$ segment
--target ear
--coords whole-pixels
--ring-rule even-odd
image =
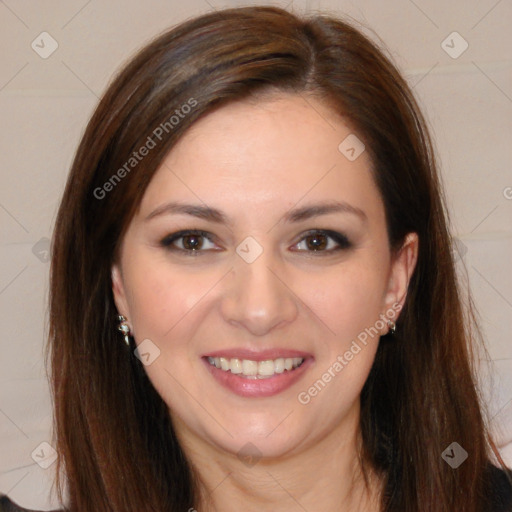
[[[417,262],[418,255],[419,241],[417,233],[412,232],[407,235],[401,248],[392,260],[388,283],[388,287],[385,296],[384,307],[387,312],[390,309],[395,312],[395,316],[391,320],[396,321],[405,303],[409,283]]]
[[[127,300],[126,299],[126,293],[124,283],[120,266],[117,264],[113,264],[111,271],[112,289],[115,303],[119,314],[124,316],[131,328],[131,325],[129,321],[130,317],[130,313]]]

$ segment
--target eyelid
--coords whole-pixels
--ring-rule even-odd
[[[305,253],[312,256],[320,255],[327,255],[335,253],[342,250],[347,250],[351,248],[353,244],[345,234],[331,230],[315,228],[301,233],[299,240],[292,246],[295,246],[305,241],[306,237],[316,234],[320,234],[332,239],[337,245],[337,247],[325,250],[314,251],[302,250],[295,251]],[[196,250],[188,250],[172,246],[174,242],[186,236],[193,235],[204,237],[213,244],[215,236],[206,231],[198,229],[184,229],[168,235],[161,240],[160,245],[170,251],[183,254],[189,256],[197,256],[213,251],[218,252],[218,249]]]
[[[160,245],[164,248],[170,251],[184,254],[188,256],[195,256],[202,255],[208,252],[212,251],[212,249],[206,250],[188,250],[173,246],[174,242],[186,236],[193,235],[203,237],[210,241],[210,242],[215,243],[213,239],[213,235],[207,231],[196,229],[184,229],[186,230],[181,230],[166,236],[161,240]]]
[[[325,229],[311,229],[301,234],[301,238],[299,240],[295,245],[303,242],[309,236],[317,234],[320,234],[327,237],[332,239],[338,246],[332,249],[316,251],[307,251],[301,250],[297,252],[303,252],[309,254],[313,256],[318,255],[327,255],[331,254],[336,253],[342,250],[347,250],[351,248],[352,244],[348,237],[344,234],[336,231]]]

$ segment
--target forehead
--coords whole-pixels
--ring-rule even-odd
[[[217,201],[223,210],[232,209],[237,210],[255,207],[288,208],[303,200],[331,199],[349,201],[370,210],[374,207],[376,215],[382,213],[380,198],[371,174],[371,162],[365,150],[352,162],[340,149],[340,143],[355,135],[348,122],[319,100],[311,96],[281,93],[244,101],[230,103],[207,115],[191,126],[169,153],[155,174],[144,196],[140,210],[143,215],[154,206],[171,199],[204,202],[213,207]]]

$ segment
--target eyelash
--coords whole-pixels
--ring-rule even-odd
[[[161,246],[172,252],[180,252],[186,256],[196,257],[202,255],[212,250],[191,250],[178,248],[171,245],[176,241],[190,235],[203,237],[214,243],[210,233],[200,230],[183,230],[167,236],[160,242]],[[350,249],[352,244],[345,235],[334,231],[326,230],[317,229],[307,231],[296,245],[302,242],[310,236],[320,234],[333,240],[339,245],[335,249],[325,249],[317,251],[313,250],[299,250],[299,252],[307,252],[315,255],[328,255],[338,251]]]

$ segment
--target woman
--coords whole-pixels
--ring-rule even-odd
[[[452,260],[447,214],[428,132],[412,93],[393,65],[368,39],[345,22],[322,15],[304,19],[275,7],[249,7],[214,12],[181,24],[144,48],[113,81],[90,121],[75,158],[55,225],[51,278],[49,350],[55,406],[55,444],[59,452],[57,489],[62,500],[65,482],[70,511],[316,510],[335,511],[503,511],[512,509],[512,480],[489,435],[475,385],[472,350],[479,338],[471,311],[464,312]]]

